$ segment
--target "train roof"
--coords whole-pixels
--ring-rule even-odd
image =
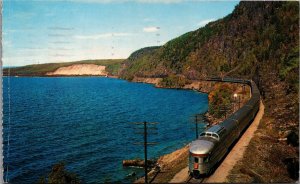
[[[220,140],[220,139],[224,134],[226,130],[223,126],[217,125],[215,125],[211,127],[202,133],[201,132],[200,137],[203,137],[212,138],[218,141]]]
[[[224,130],[224,127],[219,125],[215,125],[211,127],[204,132],[208,132],[219,133],[223,128]]]
[[[198,139],[192,142],[190,146],[190,150],[189,148],[190,153],[195,154],[207,154],[213,149],[214,145],[214,141],[207,138],[200,138],[202,139]]]
[[[235,126],[236,120],[232,119],[232,117],[230,118],[228,118],[219,124],[222,125],[227,131],[231,132],[230,131],[235,128]]]

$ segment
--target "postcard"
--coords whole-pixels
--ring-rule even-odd
[[[12,184],[119,183],[290,183],[299,181],[299,2],[243,1],[150,0],[47,0],[43,1],[3,0],[2,5],[2,71],[3,121],[2,125],[3,155],[0,182]]]

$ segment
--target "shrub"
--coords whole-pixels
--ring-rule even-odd
[[[47,184],[45,183],[52,184],[78,184],[82,183],[76,174],[65,170],[65,165],[63,162],[59,162],[52,167],[52,171],[49,174],[47,180],[45,177],[41,177],[38,182],[38,184]]]
[[[185,85],[190,83],[190,81],[183,76],[181,75],[176,75],[172,74],[167,77],[163,78],[159,85],[164,86],[162,87],[178,88],[184,87]]]
[[[209,97],[209,113],[214,116],[218,118],[219,118],[226,115],[225,114],[226,112],[221,109],[224,108],[228,108],[227,112],[231,110],[230,108],[232,103],[233,103],[232,99],[232,95],[234,90],[232,86],[225,83],[226,84],[217,84],[215,85],[213,90],[210,92]]]

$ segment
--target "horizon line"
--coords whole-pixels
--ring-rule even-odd
[[[106,59],[87,59],[79,60],[65,61],[51,62],[39,63],[35,63],[23,65],[3,65],[3,61],[2,64],[2,68],[9,68],[14,67],[12,68],[18,67],[22,67],[31,65],[35,65],[50,64],[65,63],[79,62],[86,61],[104,60],[124,60],[128,58],[108,58]]]

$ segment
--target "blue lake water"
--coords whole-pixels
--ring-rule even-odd
[[[143,146],[137,146],[132,143],[143,140],[143,136],[134,133],[137,126],[130,123],[146,121],[151,122],[159,122],[157,131],[158,135],[149,136],[150,141],[156,141],[160,143],[149,148],[149,158],[156,158],[164,154],[174,151],[194,139],[196,133],[191,129],[194,125],[191,121],[194,114],[206,111],[208,102],[207,95],[193,91],[168,89],[158,89],[149,84],[133,83],[118,79],[89,77],[50,78],[29,77],[3,77],[4,120],[4,157],[5,176],[7,165],[9,169],[8,178],[11,183],[34,183],[42,176],[46,176],[51,170],[51,166],[60,161],[64,161],[68,170],[77,173],[82,180],[88,183],[101,182],[132,181],[133,178],[126,178],[126,175],[134,171],[142,175],[143,170],[135,168],[122,168],[123,159],[143,158]],[[9,157],[7,153],[8,148],[7,143],[8,132],[10,138]]]

